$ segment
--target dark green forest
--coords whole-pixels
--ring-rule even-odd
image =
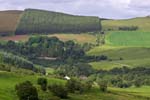
[[[44,34],[62,32],[60,33],[67,32],[77,33],[86,32],[93,32],[100,31],[101,29],[100,19],[98,17],[78,16],[72,15],[61,13],[47,11],[31,9],[26,9],[23,13],[20,20],[15,33],[18,34],[38,33],[42,33]]]

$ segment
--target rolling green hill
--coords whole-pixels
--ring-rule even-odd
[[[80,16],[76,16],[67,14],[54,12],[41,10],[30,9],[26,9],[23,13],[21,18],[19,24],[17,25],[16,34],[22,34],[39,33],[48,33],[65,32],[71,32],[75,33],[86,32],[100,31],[101,27],[100,23],[100,19],[97,17]]]
[[[2,34],[11,33],[15,32],[17,24],[20,18],[20,16],[22,12],[23,11],[0,11],[0,36]]]
[[[103,69],[107,70],[111,69],[115,67],[119,67],[126,66],[133,68],[134,67],[149,67],[150,65],[149,61],[150,57],[150,53],[149,55],[150,49],[149,50],[150,42],[150,28],[149,30],[150,24],[150,17],[139,17],[137,18],[121,20],[102,20],[102,29],[106,31],[105,40],[105,45],[97,47],[94,48],[87,53],[89,55],[107,55],[110,60],[111,61],[93,62],[89,63],[93,66],[93,68],[100,70],[98,69]],[[135,31],[118,31],[118,28],[121,27],[127,27],[130,26],[137,26],[139,30]]]

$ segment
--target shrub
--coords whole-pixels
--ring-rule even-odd
[[[90,82],[81,82],[75,79],[70,79],[72,80],[68,80],[66,84],[66,86],[69,92],[74,93],[76,91],[80,91],[78,92],[82,93],[90,89],[91,89],[92,85]]]
[[[26,82],[21,83],[17,85],[16,86],[15,88],[17,92],[17,94],[19,98],[19,100],[38,100],[38,95],[37,90],[32,84],[30,81],[26,81]]]
[[[75,91],[79,91],[81,86],[81,84],[78,80],[74,79],[70,79],[72,80],[68,80],[66,84],[66,86],[69,92],[74,93]]]
[[[134,85],[137,87],[141,87],[142,86],[142,82],[141,81],[143,80],[137,79],[134,81]]]
[[[107,81],[103,80],[102,80],[98,82],[98,84],[100,88],[100,89],[102,92],[106,92],[107,90]]]
[[[61,98],[67,98],[68,97],[68,93],[67,89],[64,85],[58,84],[52,84],[48,86],[49,92],[50,90],[53,94],[53,95],[57,96]]]
[[[38,78],[37,82],[41,87],[42,90],[45,91],[47,90],[47,79],[45,78]]]
[[[122,88],[127,88],[131,86],[133,84],[131,84],[127,82],[118,82],[117,87]]]

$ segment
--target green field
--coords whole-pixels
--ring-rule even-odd
[[[27,81],[28,80],[32,82],[36,87],[37,85],[36,80],[37,82],[38,77],[41,77],[37,75],[29,75],[21,74],[17,74],[6,72],[0,72],[0,100],[18,100],[15,92],[15,85],[21,82]],[[53,78],[48,78],[48,82],[51,84],[52,83],[56,83],[56,82],[60,83],[64,83],[65,81]]]
[[[83,94],[69,94],[69,99],[67,100],[92,100],[90,99],[97,100],[110,100],[111,97],[111,100],[143,100],[147,100],[146,97],[148,97],[150,96],[146,93],[149,93],[150,91],[145,89],[145,87],[143,88],[137,89],[137,91],[139,90],[143,90],[140,92],[137,92],[140,94],[137,94],[138,96],[136,96],[135,96],[129,93],[133,92],[135,91],[127,91],[128,89],[123,90],[114,88],[113,89],[111,88],[108,90],[111,92],[105,93],[100,92],[98,88],[94,88],[90,91]],[[38,87],[36,81],[38,77],[41,77],[37,75],[31,75],[17,74],[6,72],[0,72],[0,99],[3,100],[18,100],[15,92],[14,87],[17,83],[22,82],[27,80],[31,81],[34,85],[34,86]],[[48,78],[48,80],[49,84],[54,83],[60,83],[64,84],[65,81],[63,80],[52,78]],[[38,89],[40,93],[40,95],[38,96],[42,97],[43,95],[47,95],[52,96],[52,95],[48,93],[44,93]],[[142,93],[142,96],[143,97],[137,97],[140,96],[141,96],[141,94],[139,93]],[[148,86],[147,88],[149,88]],[[120,92],[121,91],[123,92]]]
[[[104,70],[108,70],[118,67],[116,68],[120,68],[124,66],[131,68],[140,67],[149,67],[150,63],[150,58],[146,58],[148,59],[142,59],[128,60],[120,60],[106,61],[95,62],[91,62],[90,65],[92,65],[94,69],[98,70],[103,69]]]
[[[123,32],[110,32],[106,37],[106,44],[113,46],[124,46],[139,47],[150,47],[150,32],[146,32],[138,31],[133,32],[129,31],[125,32],[121,31]]]
[[[110,88],[110,90],[117,91],[119,91],[121,93],[125,93],[137,96],[141,96],[150,97],[149,93],[150,95],[150,90],[149,92],[150,88],[149,86],[143,86],[139,88],[134,87],[126,88],[127,89],[115,88]]]
[[[111,59],[111,61],[93,62],[89,63],[94,67],[92,68],[99,69],[103,69],[107,70],[111,69],[115,67],[119,67],[126,66],[133,68],[134,67],[149,67],[150,65],[149,60],[150,62],[150,53],[149,55],[150,49],[150,32],[134,31],[136,32],[128,31],[120,32],[116,31],[111,31],[106,34],[105,42],[106,44],[102,46],[96,47],[86,53],[89,55],[104,55],[108,56],[109,59]]]

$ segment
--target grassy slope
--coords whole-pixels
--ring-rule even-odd
[[[5,33],[10,32],[15,32],[16,26],[18,22],[20,16],[22,12],[23,11],[0,11],[0,23],[1,21],[0,26],[0,34],[4,32],[7,32]]]
[[[16,100],[17,96],[16,96],[14,88],[17,83],[29,80],[30,81],[35,85],[38,85],[36,84],[37,78],[40,76],[34,75],[24,75],[16,74],[5,72],[0,72],[0,100]],[[49,78],[48,81],[50,83],[58,82],[60,83],[64,83],[64,81],[62,80],[51,78]]]
[[[17,97],[15,93],[14,87],[17,83],[22,82],[26,80],[30,80],[36,87],[37,85],[36,81],[39,76],[37,75],[24,75],[16,74],[5,72],[0,72],[0,99],[5,100],[18,100],[16,99]],[[128,92],[125,91],[125,92],[122,90],[121,94],[120,91],[121,90],[115,89],[115,92],[114,89],[109,89],[112,91],[109,93],[101,93],[98,88],[95,88],[88,92],[81,95],[79,94],[70,94],[69,97],[70,97],[69,100],[92,100],[90,99],[95,100],[110,100],[111,97],[111,100],[147,100],[143,98],[144,97],[140,98],[136,97],[132,95],[128,95]],[[65,81],[57,79],[52,78],[48,78],[49,85],[51,83],[57,82],[60,83],[64,83]],[[38,91],[40,92],[40,96],[44,95],[48,95],[43,93],[44,92]],[[146,93],[142,95],[146,97],[147,97],[147,94]],[[146,90],[146,92],[150,92],[149,90]],[[144,92],[145,91],[142,91],[143,94]],[[142,89],[144,90],[144,88]]]
[[[113,61],[95,62],[91,62],[90,64],[96,69],[104,69],[108,70],[113,68],[116,67],[121,67],[125,65],[125,66],[134,67],[140,66],[145,67],[149,67],[150,65],[149,61],[150,59],[150,53],[149,55],[150,49],[150,28],[149,30],[150,22],[149,17],[145,17],[141,18],[137,18],[126,20],[103,20],[102,22],[103,30],[110,28],[118,29],[117,28],[117,27],[122,26],[138,26],[140,30],[132,32],[130,31],[108,31],[108,34],[107,32],[105,40],[106,44],[103,46],[97,47],[91,50],[86,54],[90,55],[107,55]],[[118,60],[121,58],[123,58],[123,60]]]
[[[139,88],[134,87],[126,88],[127,89],[117,88],[110,88],[110,90],[115,91],[120,91],[120,93],[123,92],[127,92],[125,93],[130,94],[138,96],[143,96],[150,97],[149,93],[150,95],[150,90],[149,92],[150,88],[149,86],[143,86]]]
[[[105,70],[111,69],[115,67],[129,66],[130,67],[149,67],[150,65],[150,56],[149,51],[150,53],[150,48],[144,47],[118,47],[114,46],[116,47],[108,46],[103,46],[101,47],[97,47],[91,50],[86,54],[91,55],[106,55],[110,58],[108,59],[112,59],[112,61],[107,61],[95,62],[91,62],[91,66],[92,64],[95,69],[107,69]],[[121,57],[124,60],[120,60]]]
[[[104,30],[111,29],[117,30],[119,28],[117,27],[124,26],[138,26],[140,31],[150,31],[150,27],[149,29],[150,23],[150,17],[138,17],[140,18],[136,18],[124,20],[103,20],[102,22],[103,28]]]

